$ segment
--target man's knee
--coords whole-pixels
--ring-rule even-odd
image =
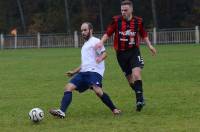
[[[71,91],[75,90],[76,86],[74,84],[70,83],[69,83],[65,85],[64,89],[65,93],[67,91]]]
[[[103,95],[103,90],[99,87],[93,87],[93,90],[99,98],[100,97]]]
[[[134,78],[134,80],[141,80],[141,68],[135,68],[134,70],[133,68],[132,75]]]

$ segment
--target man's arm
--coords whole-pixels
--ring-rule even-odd
[[[65,73],[66,76],[71,77],[75,74],[79,72],[81,70],[81,66],[78,67],[73,70],[71,70]]]
[[[144,40],[146,43],[152,54],[152,55],[156,55],[157,51],[156,50],[152,45],[148,37],[145,37]]]
[[[115,31],[117,26],[116,25],[115,19],[113,16],[112,21],[108,26],[105,33],[102,37],[100,41],[95,47],[95,49],[99,49],[102,48],[102,47],[107,40],[108,40],[110,36],[112,36]]]
[[[109,36],[105,33],[102,37],[100,41],[101,42],[98,42],[95,46],[95,50],[100,49],[102,48],[104,44],[109,38]]]
[[[105,60],[107,57],[107,53],[104,51],[102,54],[102,60]]]
[[[101,53],[102,54],[97,57],[96,58],[96,62],[99,63],[107,58],[107,53],[105,51]]]
[[[109,38],[109,36],[105,33],[101,39],[100,41],[103,45]]]
[[[140,35],[143,39],[147,45],[150,50],[152,54],[152,55],[156,55],[156,50],[152,45],[147,35],[147,33],[144,27],[143,20],[142,19],[138,19],[141,20],[141,24],[139,26],[139,31]]]

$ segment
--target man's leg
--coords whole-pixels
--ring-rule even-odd
[[[93,90],[96,94],[107,107],[112,111],[114,115],[117,115],[121,113],[121,110],[117,109],[116,107],[113,103],[109,96],[104,92],[103,92],[102,88],[101,88],[97,86],[93,86]]]
[[[136,97],[136,103],[137,109],[135,110],[140,111],[142,110],[140,109],[142,109],[144,105],[143,92],[142,82],[141,73],[141,68],[139,67],[137,67],[132,70],[132,74],[127,76],[127,81],[128,79],[129,84],[134,91],[135,91]]]
[[[49,111],[51,115],[52,114],[54,116],[61,117],[59,118],[64,118],[65,116],[65,112],[66,112],[68,107],[70,104],[72,100],[72,91],[75,90],[76,86],[74,84],[70,83],[68,83],[65,87],[65,91],[62,99],[60,109],[52,109]]]
[[[74,84],[70,83],[69,83],[65,86],[65,90],[64,95],[62,99],[60,108],[63,112],[67,112],[66,111],[72,100],[72,91],[75,90],[76,86]]]

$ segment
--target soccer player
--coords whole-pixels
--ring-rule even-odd
[[[93,36],[93,28],[92,24],[88,22],[84,22],[81,26],[81,29],[82,35],[85,41],[83,47],[82,45],[81,54],[81,65],[77,68],[71,71],[66,72],[66,75],[70,77],[73,76],[73,77],[70,81],[65,87],[64,95],[62,99],[60,109],[52,109],[48,112],[54,116],[61,117],[59,118],[64,118],[68,107],[70,104],[72,100],[72,91],[76,90],[80,92],[83,92],[88,89],[92,89],[105,105],[111,110],[114,115],[118,115],[121,111],[118,109],[116,107],[113,103],[110,98],[102,89],[102,79],[104,72],[105,68],[104,63],[104,59],[105,59],[107,55],[106,56],[105,48],[103,47],[99,50],[95,50],[95,44],[96,44],[101,41],[97,38]]]
[[[144,102],[143,92],[142,81],[141,72],[144,65],[144,62],[142,57],[140,53],[139,44],[140,38],[142,38],[146,43],[148,47],[154,56],[156,54],[156,50],[152,45],[148,37],[143,24],[143,19],[139,17],[133,15],[133,4],[130,0],[126,0],[121,2],[121,15],[115,16],[112,18],[112,22],[110,24],[107,28],[106,32],[101,39],[101,41],[94,47],[97,49],[103,46],[103,45],[109,38],[113,33],[115,33],[114,40],[114,48],[116,52],[117,59],[120,66],[125,75],[128,82],[131,88],[135,91],[136,97],[136,111],[141,111],[145,103]]]

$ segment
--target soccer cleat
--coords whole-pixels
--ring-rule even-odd
[[[111,112],[115,115],[120,115],[121,114],[121,110],[117,109],[115,109]]]
[[[65,113],[59,109],[52,109],[48,111],[50,112],[49,113],[54,116],[57,117],[61,118],[65,118]]]
[[[144,101],[140,102],[138,101],[136,104],[136,111],[140,112],[145,104]]]

